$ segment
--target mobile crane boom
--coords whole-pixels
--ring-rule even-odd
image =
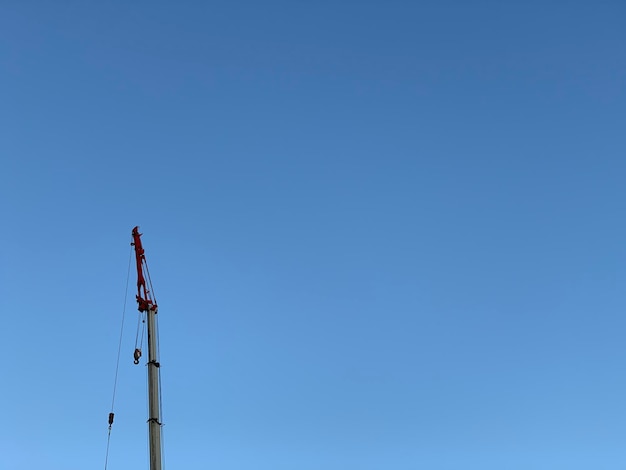
[[[150,470],[162,470],[161,430],[159,376],[160,372],[160,366],[158,354],[158,340],[156,316],[158,309],[154,296],[144,251],[141,240],[138,225],[132,231],[137,270],[137,293],[136,297],[139,312],[146,315],[148,343],[148,407],[149,411],[148,426],[149,436]],[[135,355],[135,360],[138,364],[137,349]]]

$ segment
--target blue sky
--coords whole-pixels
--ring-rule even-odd
[[[0,199],[2,206],[0,288],[3,413],[0,431],[0,469],[102,469],[132,226],[140,225],[159,306],[166,467],[235,470],[532,470],[622,469],[626,464],[626,372],[626,272],[625,5],[621,2],[162,2],[4,2],[0,7]],[[147,468],[145,367],[132,365],[136,317],[132,272],[109,463],[109,470]]]

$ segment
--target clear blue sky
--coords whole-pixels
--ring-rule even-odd
[[[0,7],[0,312],[1,385],[0,470],[77,470],[102,469],[132,226],[140,225],[159,305],[166,468],[238,470],[608,470],[626,468],[626,3],[619,1],[577,2],[318,1],[314,2],[4,1]],[[130,290],[109,470],[147,468],[145,367],[132,365],[136,314]]]

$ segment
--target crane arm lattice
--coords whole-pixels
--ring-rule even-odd
[[[137,272],[137,293],[136,297],[138,304],[138,310],[143,313],[152,307],[156,309],[157,306],[153,296],[152,289],[144,249],[143,249],[138,226],[135,226],[132,231],[133,242],[132,243],[135,249],[135,253]]]

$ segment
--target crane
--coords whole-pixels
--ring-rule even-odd
[[[158,307],[154,295],[145,255],[141,240],[138,225],[132,229],[132,235],[135,254],[137,273],[137,293],[136,297],[139,312],[146,316],[147,326],[148,350],[147,372],[148,384],[148,426],[149,438],[150,470],[162,470],[161,424],[160,373],[160,367],[158,349],[158,336],[156,315],[158,311]],[[138,364],[141,356],[141,350],[136,348],[134,353],[135,363]]]

